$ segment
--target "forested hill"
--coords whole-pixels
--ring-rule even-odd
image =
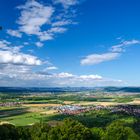
[[[103,91],[110,92],[131,92],[135,93],[140,92],[140,87],[107,87],[103,88]]]
[[[140,87],[45,87],[47,88],[43,87],[0,87],[0,92],[17,92],[15,93],[20,92],[20,93],[25,92],[75,92],[86,91],[101,92],[127,92],[136,93],[140,93]]]

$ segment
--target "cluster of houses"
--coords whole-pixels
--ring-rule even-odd
[[[81,113],[88,112],[92,110],[99,110],[107,108],[103,106],[94,106],[96,107],[90,106],[85,107],[78,105],[65,105],[63,106],[56,107],[53,109],[56,109],[59,113],[63,114],[72,115],[80,114]]]
[[[113,113],[117,113],[122,112],[126,113],[130,115],[138,116],[139,118],[140,114],[140,108],[135,107],[137,106],[129,105],[119,105],[114,107],[112,106],[100,106],[102,105],[94,106],[86,106],[86,107],[78,105],[65,105],[63,106],[56,107],[53,109],[56,109],[59,113],[64,114],[70,115],[74,115],[82,113],[91,111],[92,110],[100,110],[105,109],[109,110]]]
[[[21,105],[21,102],[2,102],[4,103],[0,103],[0,107],[8,107],[17,106]]]
[[[55,108],[58,112],[62,114],[73,115],[79,114],[86,111],[90,110],[90,108],[88,108],[76,105],[63,105],[65,106],[60,106]]]
[[[119,105],[115,107],[112,109],[112,112],[116,113],[123,112],[128,114],[131,115],[140,117],[140,108],[137,107],[132,105]]]

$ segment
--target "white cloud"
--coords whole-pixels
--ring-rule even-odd
[[[131,45],[140,44],[140,41],[138,40],[133,39],[134,40],[123,41],[122,44],[123,45],[127,46],[125,45]]]
[[[37,47],[42,47],[43,45],[43,43],[39,42],[37,42],[35,43]]]
[[[23,46],[22,45],[18,46],[12,46],[11,43],[5,40],[0,40],[0,50],[5,50],[13,52],[17,52],[20,51],[20,50]]]
[[[19,75],[17,74],[21,75],[22,74],[31,72],[31,68],[30,70],[31,67],[26,65],[20,65],[6,64],[8,65],[2,64],[4,65],[1,64],[0,70],[0,74],[2,74],[6,76],[13,77],[12,75]]]
[[[125,51],[125,48],[132,45],[140,44],[140,41],[138,40],[133,39],[133,40],[124,41],[119,44],[112,46],[111,49],[112,52],[121,52]]]
[[[95,80],[101,80],[102,78],[102,76],[98,75],[81,75],[80,78],[86,80],[90,80],[88,79]]]
[[[40,32],[38,38],[39,36],[40,41],[43,41],[50,40],[54,39],[54,35],[57,33],[64,33],[67,29],[63,27],[53,27],[49,29],[47,30],[49,31],[46,31]]]
[[[0,84],[1,86],[5,86],[5,84],[8,86],[92,86],[90,87],[97,86],[106,85],[107,83],[115,85],[116,84],[122,84],[123,82],[119,80],[112,80],[104,78],[102,76],[95,74],[94,76],[93,74],[89,75],[75,75],[71,73],[64,72],[58,73],[48,73],[49,70],[54,70],[58,68],[54,66],[53,65],[49,66],[45,69],[38,71],[33,71],[33,68],[40,65],[43,63],[44,64],[42,61],[35,56],[27,54],[21,53],[19,49],[19,51],[9,51],[8,49],[6,50],[0,50]],[[10,47],[8,45],[11,45],[11,43],[3,40],[2,42],[5,44],[8,44],[4,46],[5,47]],[[13,80],[12,81],[12,82],[9,81]]]
[[[51,35],[47,34],[43,34],[39,37],[40,39],[40,41],[46,41],[54,39],[53,38]]]
[[[44,70],[57,70],[58,68],[54,66],[49,66],[51,67],[48,67]]]
[[[41,42],[42,41],[53,40],[54,39],[53,34],[51,34],[46,31],[42,32],[40,32],[39,36],[38,36]]]
[[[120,55],[117,53],[106,53],[104,54],[92,54],[87,56],[83,59],[81,61],[81,65],[93,65],[98,64],[103,62],[112,60],[118,57]]]
[[[93,65],[98,64],[104,62],[113,60],[117,58],[125,51],[126,47],[133,45],[140,44],[140,41],[138,40],[127,40],[129,41],[124,41],[119,44],[115,45],[111,47],[109,52],[101,54],[92,54],[87,56],[80,61],[81,65]]]
[[[54,3],[57,4],[59,3],[63,5],[64,8],[69,8],[71,6],[78,4],[78,0],[54,0]]]
[[[41,60],[40,60],[36,57],[31,55],[17,52],[17,53],[12,52],[8,51],[0,51],[0,64],[9,64],[24,65],[40,65],[42,64]]]
[[[29,45],[29,42],[25,42],[22,44],[26,45]]]
[[[64,72],[52,74],[48,73],[40,72],[33,72],[32,70],[32,66],[23,65],[25,66],[18,65],[14,65],[10,64],[2,67],[0,67],[0,84],[1,86],[6,84],[8,86],[27,86],[25,87],[32,86],[49,86],[47,87],[54,86],[52,87],[61,86],[68,86],[79,87],[83,86],[87,87],[100,86],[108,86],[123,85],[124,83],[124,82],[120,80],[116,80],[102,77],[103,76],[97,75],[75,75],[70,73]],[[11,81],[12,79],[12,83]]]
[[[4,49],[8,47],[6,46],[11,44],[11,43],[5,40],[0,40],[0,49]]]
[[[64,20],[60,21],[57,21],[53,23],[52,24],[53,28],[55,26],[57,26],[57,27],[66,25],[73,24],[73,22],[69,20]]]
[[[61,73],[52,75],[57,78],[71,78],[76,76],[70,73],[67,73],[63,72]]]
[[[64,26],[69,25],[76,24],[76,22],[72,21],[73,18],[75,14],[74,9],[65,9],[64,7],[65,7],[69,7],[76,4],[77,2],[78,1],[74,0],[58,1],[52,1],[52,4],[45,5],[44,3],[40,3],[39,1],[35,0],[29,0],[24,4],[22,5],[17,7],[20,11],[20,15],[17,21],[18,27],[18,29],[14,30],[9,29],[7,32],[9,34],[16,37],[21,37],[23,32],[24,33],[27,35],[33,35],[37,36],[40,41],[46,41],[54,39],[56,34],[59,33],[63,33],[68,29]],[[60,3],[64,6],[62,9],[61,10],[57,10],[57,4]]]
[[[20,26],[21,25],[19,28],[20,31],[25,33],[28,34],[34,34],[38,35],[41,30],[42,25],[49,23],[50,23],[50,19],[54,11],[54,8],[51,6],[46,6],[34,0],[25,2],[25,5],[19,6],[18,9],[22,10],[21,13],[21,15],[17,22]]]
[[[22,36],[22,35],[19,31],[8,29],[7,32],[9,35],[21,38]]]
[[[67,29],[63,27],[54,27],[49,30],[48,29],[48,33],[64,33]]]
[[[28,54],[27,54],[20,52],[20,49],[24,46],[14,46],[9,42],[5,40],[1,40],[0,43],[0,64],[8,64],[23,65],[41,65],[42,63],[42,61],[35,56]]]

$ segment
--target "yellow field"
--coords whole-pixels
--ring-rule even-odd
[[[7,121],[2,121],[1,120],[0,125],[5,124],[9,123],[8,124],[10,123]]]
[[[76,101],[64,101],[64,104],[72,104]]]
[[[112,102],[85,102],[83,101],[78,103],[73,105],[98,105],[107,106],[114,105],[118,105],[120,103]]]
[[[111,102],[93,102],[89,101],[91,102],[85,101],[81,101],[77,103],[76,103],[73,101],[64,101],[64,104],[69,105],[69,104],[74,105],[96,105],[109,106],[122,104],[123,103]],[[23,104],[23,107],[31,107],[31,111],[34,112],[38,112],[38,111],[41,112],[41,107],[55,107],[62,106],[62,104]],[[140,99],[136,99],[133,101],[126,104],[136,104],[140,105]],[[53,112],[51,112],[51,111],[47,113],[49,114]],[[40,108],[40,111],[39,110]]]
[[[136,99],[132,102],[131,103],[131,104],[135,104],[140,105],[140,99]]]
[[[23,104],[24,107],[49,107],[62,106],[61,104]]]
[[[50,115],[58,113],[58,111],[56,110],[47,110],[49,111],[41,112],[41,114]]]

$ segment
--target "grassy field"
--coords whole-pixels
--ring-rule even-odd
[[[93,123],[98,124],[102,123],[102,119],[105,122],[109,122],[108,117],[111,121],[117,119],[122,119],[123,121],[134,122],[133,117],[124,116],[118,115],[119,116],[114,115],[110,116],[109,112],[104,111],[102,112],[95,112],[91,111],[90,113],[84,113],[79,115],[73,116],[59,114],[58,111],[53,109],[53,107],[56,107],[66,105],[71,105],[92,106],[99,106],[97,105],[106,106],[113,106],[121,104],[136,104],[140,105],[140,96],[136,94],[137,95],[124,95],[118,94],[120,95],[112,94],[100,94],[102,93],[95,94],[97,93],[87,95],[79,93],[74,93],[76,94],[70,93],[65,94],[53,95],[48,94],[26,95],[11,95],[11,93],[8,97],[8,94],[5,95],[0,93],[1,101],[0,103],[13,102],[21,102],[21,105],[7,107],[9,106],[0,107],[0,122],[7,122],[20,126],[30,125],[36,122],[43,121],[58,121],[68,117],[73,117],[83,122],[87,120],[93,124]],[[96,120],[98,122],[93,122]]]
[[[24,126],[32,124],[36,122],[39,122],[42,117],[42,116],[39,115],[41,114],[33,113],[25,113],[25,114],[13,116],[11,117],[4,118],[0,121],[5,121],[16,125],[19,126]]]
[[[32,107],[28,108],[24,108],[24,110],[21,109],[23,108],[3,110],[4,114],[8,114],[5,116],[0,116],[0,122],[8,122],[19,126],[23,126],[30,125],[36,122],[40,122],[41,120],[47,116],[53,115],[56,114],[56,111],[52,110],[43,109],[39,107],[40,108],[36,107]],[[20,113],[19,111],[20,109]],[[27,111],[24,111],[25,110]]]

